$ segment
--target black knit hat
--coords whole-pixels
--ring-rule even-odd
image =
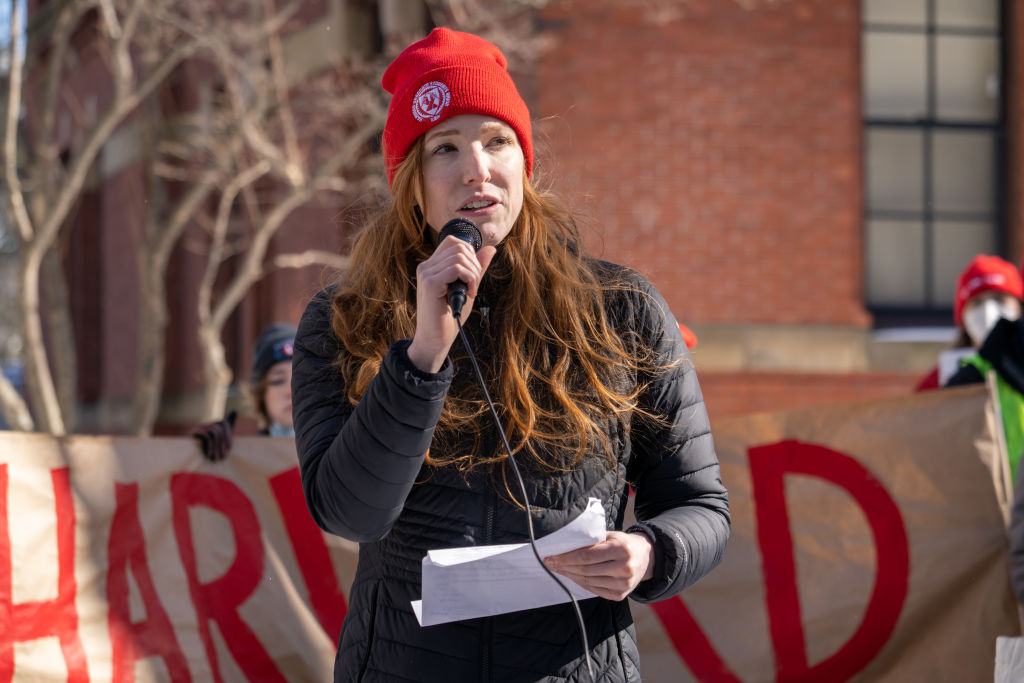
[[[294,326],[282,323],[277,323],[264,330],[258,338],[254,347],[252,373],[252,382],[259,382],[269,369],[278,362],[290,360],[293,354],[293,344],[297,330]]]

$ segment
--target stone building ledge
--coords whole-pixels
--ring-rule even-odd
[[[755,325],[723,324],[708,325],[690,324],[690,329],[698,336],[698,345],[691,353],[698,370],[716,372],[764,371],[814,373],[887,372],[926,372],[934,366],[941,351],[950,347],[955,336],[954,328],[910,328],[899,333],[855,327],[815,325]]]

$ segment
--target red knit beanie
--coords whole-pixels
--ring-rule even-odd
[[[696,335],[687,326],[682,323],[678,323],[678,326],[687,349],[692,349],[696,347],[698,340]]]
[[[382,141],[389,183],[393,180],[394,172],[416,139],[444,120],[463,114],[488,115],[503,121],[515,131],[524,154],[526,174],[530,175],[533,163],[532,136],[529,112],[506,69],[507,61],[499,49],[489,42],[473,35],[444,28],[436,28],[425,38],[410,45],[389,66],[382,79],[382,87],[392,95]]]
[[[1024,283],[1018,270],[1014,265],[998,257],[978,254],[967,266],[958,279],[955,296],[954,319],[957,326],[961,327],[961,318],[963,309],[969,299],[986,291],[996,291],[1006,293],[1018,299],[1024,298]]]

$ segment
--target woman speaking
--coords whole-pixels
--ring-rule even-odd
[[[379,217],[359,235],[340,283],[312,299],[299,326],[293,361],[293,415],[304,490],[311,513],[323,529],[362,544],[335,666],[336,681],[525,681],[588,680],[639,681],[638,652],[627,597],[645,603],[673,596],[711,570],[723,556],[730,529],[728,504],[697,379],[676,322],[659,293],[635,271],[587,256],[570,212],[531,184],[534,161],[530,118],[498,48],[478,37],[441,28],[408,47],[387,69],[382,85],[392,96],[382,141],[392,198]],[[600,499],[605,513],[607,540],[544,561],[551,570],[599,596],[572,604],[567,603],[421,628],[409,604],[420,597],[421,561],[430,549],[527,542],[562,527],[581,513],[591,497]],[[481,244],[439,234],[453,218],[474,223]],[[465,286],[465,304],[456,320],[447,294],[456,281]],[[637,524],[621,532],[630,486],[634,491]]]

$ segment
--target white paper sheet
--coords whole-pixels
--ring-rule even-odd
[[[529,544],[478,546],[428,551],[422,566],[422,600],[411,603],[422,627],[459,620],[500,614],[565,602],[570,599],[539,564]],[[600,542],[606,539],[605,513],[601,501],[591,497],[584,512],[566,526],[535,541],[541,557],[559,554]],[[560,575],[561,580],[578,600],[597,596]]]

